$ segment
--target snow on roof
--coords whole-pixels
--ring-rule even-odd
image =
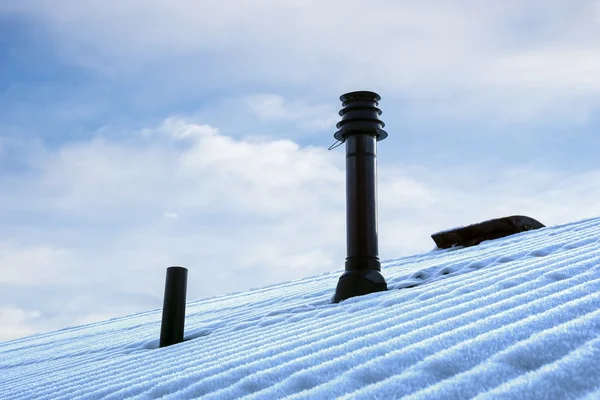
[[[334,398],[371,399],[375,398],[446,399],[478,398],[483,399],[600,398],[600,217],[574,223],[527,232],[462,249],[438,250],[385,262],[382,269],[391,290],[349,299],[339,304],[330,303],[340,271],[246,292],[192,302],[187,305],[186,342],[164,348],[157,348],[161,314],[160,310],[0,343],[0,399],[137,398],[211,399]]]

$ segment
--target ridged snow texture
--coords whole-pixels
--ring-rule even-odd
[[[483,243],[473,248],[442,250],[386,261],[383,270],[391,290],[333,304],[329,303],[340,272],[246,292],[188,303],[186,326],[186,342],[157,350],[161,310],[26,338],[0,344],[0,399],[119,399],[126,398],[225,399],[320,398],[387,399],[405,397],[412,399],[525,399],[600,398],[600,217],[571,224],[537,230]]]

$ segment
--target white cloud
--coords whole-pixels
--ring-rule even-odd
[[[212,127],[208,125],[187,124],[180,120],[175,118],[168,118],[158,130],[177,139],[198,139],[204,137],[212,137],[218,135],[218,129]],[[150,131],[144,131],[148,134]]]
[[[293,113],[289,110],[285,109],[284,104],[284,97],[274,94],[258,94],[247,97],[247,105],[251,112],[252,112],[259,118],[267,121],[281,119],[289,119],[293,118]]]
[[[25,285],[33,283],[53,284],[71,281],[69,274],[71,271],[70,267],[74,264],[73,254],[69,250],[52,245],[41,244],[29,245],[16,244],[10,236],[6,234],[4,242],[0,241],[0,258],[1,262],[0,267],[2,271],[0,275],[0,283],[25,284]]]
[[[5,193],[0,201],[5,215],[19,215],[12,225],[0,228],[0,307],[21,309],[25,314],[39,312],[34,323],[19,315],[19,330],[3,331],[4,338],[98,319],[97,315],[110,316],[160,307],[165,267],[182,264],[190,269],[189,300],[305,277],[343,268],[345,248],[344,217],[344,158],[342,152],[327,152],[324,148],[304,147],[290,140],[244,140],[222,135],[213,127],[191,123],[181,119],[168,119],[161,126],[145,130],[144,141],[135,145],[97,139],[41,151],[26,179],[0,177]],[[502,175],[487,176],[484,170],[465,172],[451,167],[438,171],[398,164],[392,160],[380,160],[380,249],[383,259],[429,250],[433,245],[428,235],[442,229],[511,214],[528,214],[549,225],[596,215],[600,188],[600,171],[574,175],[524,166],[508,167]],[[173,215],[186,215],[173,223]]]
[[[243,87],[261,82],[261,87],[279,87],[310,88],[310,93],[333,92],[369,88],[410,102],[407,106],[416,113],[423,111],[470,118],[475,116],[515,119],[548,118],[549,113],[577,121],[585,120],[600,103],[600,30],[597,1],[562,2],[557,0],[524,2],[512,0],[483,5],[474,2],[437,0],[428,2],[380,1],[375,5],[358,0],[284,2],[265,0],[250,3],[243,1],[201,2],[182,0],[176,2],[144,1],[84,3],[72,0],[25,0],[4,5],[5,9],[35,13],[51,25],[64,54],[69,60],[99,69],[105,74],[131,79],[146,67],[160,62],[168,83],[165,87],[176,87],[180,90],[196,90],[215,81],[234,87]],[[268,94],[254,110],[262,118],[290,118],[292,114],[283,99]],[[348,22],[361,20],[349,30]]]
[[[30,326],[27,323],[29,319],[40,317],[40,313],[35,311],[26,311],[16,308],[4,308],[0,307],[0,319],[3,323],[0,332],[0,341],[8,340],[29,335],[35,333],[35,330]]]
[[[593,19],[596,24],[600,24],[600,1],[596,1],[593,3],[592,10],[593,10],[592,13]]]
[[[306,130],[318,130],[329,129],[337,123],[338,117],[336,111],[331,106],[326,104],[318,105],[311,105],[308,99],[303,100],[301,99],[290,101],[279,95],[275,94],[263,94],[246,95],[244,101],[249,112],[254,115],[260,120],[268,122],[276,122],[281,121],[290,122],[294,122],[298,128]]]

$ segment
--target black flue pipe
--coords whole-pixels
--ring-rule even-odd
[[[368,91],[358,91],[345,94],[340,97],[342,108],[338,114],[343,118],[336,126],[338,130],[334,135],[335,139],[346,144],[346,208],[347,254],[345,265],[345,271],[339,280],[333,300],[336,303],[351,297],[387,290],[387,284],[382,274],[378,251],[377,190],[377,175],[376,156],[377,142],[386,138],[387,134],[382,128],[386,125],[379,118],[382,112],[378,107],[380,96],[376,93]]]
[[[162,318],[160,340],[159,347],[164,347],[183,342],[184,334],[185,314],[187,283],[187,268],[178,266],[167,267]]]

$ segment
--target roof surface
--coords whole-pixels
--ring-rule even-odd
[[[330,301],[341,271],[261,289],[187,303],[186,342],[165,348],[157,348],[161,314],[160,310],[0,343],[0,399],[138,398],[215,399],[327,398],[342,397],[361,399],[383,398],[438,399],[486,398],[493,399],[584,398],[600,400],[600,217],[584,221],[522,233],[463,249],[438,250],[384,262],[383,273],[391,290],[355,298],[334,305]]]

